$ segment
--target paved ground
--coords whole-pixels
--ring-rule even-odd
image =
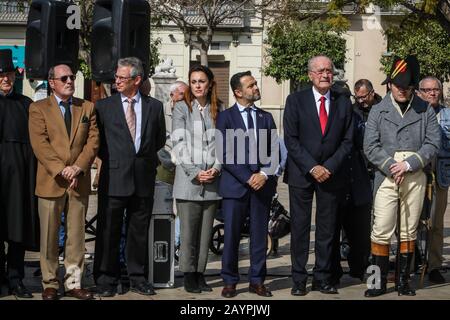
[[[294,297],[290,295],[291,284],[290,271],[290,255],[289,236],[280,240],[278,255],[268,258],[268,275],[266,283],[275,296],[271,299],[290,300],[298,299],[303,300],[349,300],[366,299],[362,295],[367,286],[358,280],[352,278],[345,274],[341,280],[338,295],[325,295],[318,292],[310,292],[306,297]],[[110,298],[104,298],[104,300],[139,300],[143,299],[150,300],[214,300],[223,299],[220,295],[223,284],[219,275],[221,266],[220,257],[211,253],[207,269],[207,280],[213,288],[213,293],[190,294],[183,291],[182,274],[176,271],[174,288],[157,290],[157,296],[146,297],[130,292]],[[415,300],[419,299],[432,300],[450,299],[450,263],[450,215],[447,211],[445,222],[444,264],[443,273],[447,283],[442,285],[431,285],[426,281],[423,289],[417,291],[416,297],[398,297],[396,292],[393,292],[393,283],[388,284],[391,292],[378,299],[393,300],[399,299]],[[241,254],[240,267],[241,281],[238,286],[238,296],[230,300],[268,300],[247,292],[246,276],[249,264],[248,249],[248,239],[242,239],[240,250]],[[38,268],[38,256],[34,253],[27,253],[27,265],[25,282],[34,293],[34,299],[40,300],[42,289],[40,285],[40,277],[33,275]],[[86,272],[84,282],[86,287],[94,288],[92,276],[92,257],[87,260]],[[281,184],[279,188],[280,202],[289,210],[286,184]],[[314,237],[312,233],[311,242],[310,260],[308,262],[308,269],[311,270],[314,262],[314,256],[313,247]],[[89,216],[95,214],[96,208],[96,196],[91,196]],[[94,245],[91,241],[87,246],[87,251],[92,254],[94,250]],[[2,295],[0,300],[15,300],[15,297]],[[417,287],[419,275],[415,275],[412,283]],[[62,297],[63,300],[69,300],[73,298]]]

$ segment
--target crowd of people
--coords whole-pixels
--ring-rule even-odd
[[[235,73],[229,81],[236,102],[229,108],[220,101],[214,74],[207,66],[196,65],[189,70],[187,84],[179,80],[170,87],[170,99],[165,105],[150,96],[141,61],[133,57],[119,59],[115,76],[116,93],[95,103],[74,97],[76,76],[69,65],[54,65],[47,73],[51,96],[35,102],[14,91],[15,71],[10,50],[0,50],[0,285],[8,287],[9,293],[21,298],[31,298],[34,294],[23,284],[25,250],[39,251],[44,300],[56,300],[63,285],[65,295],[84,300],[94,299],[94,293],[82,287],[85,259],[85,222],[91,185],[90,168],[95,160],[100,174],[94,181],[98,190],[98,208],[93,273],[98,297],[111,297],[117,294],[121,273],[121,260],[125,260],[131,291],[144,295],[157,294],[148,278],[148,236],[156,179],[173,185],[174,210],[179,218],[179,270],[184,274],[184,289],[191,293],[211,292],[205,276],[215,214],[220,206],[225,226],[221,276],[224,284],[221,295],[228,299],[237,295],[240,232],[246,216],[250,222],[250,265],[248,275],[248,291],[266,298],[273,294],[265,284],[267,235],[271,200],[275,194],[282,163],[285,183],[289,186],[291,227],[292,295],[303,296],[308,293],[307,284],[313,195],[316,199],[313,279],[311,289],[326,294],[337,294],[342,274],[340,245],[344,240],[350,248],[348,256],[349,275],[363,281],[369,264],[380,268],[380,285],[368,289],[363,295],[373,297],[386,293],[390,246],[397,227],[399,272],[396,288],[400,295],[415,295],[409,279],[416,249],[417,228],[423,209],[428,177],[435,177],[428,247],[428,278],[435,283],[446,282],[439,271],[442,265],[443,221],[449,188],[450,112],[443,104],[442,83],[432,75],[421,79],[416,57],[396,58],[385,82],[389,90],[383,99],[368,79],[360,79],[354,84],[353,105],[350,93],[337,88],[333,80],[334,66],[330,58],[323,55],[312,57],[308,63],[308,75],[312,86],[287,96],[283,121],[283,140],[279,136],[273,116],[255,105],[261,96],[256,79],[250,71]],[[64,277],[61,285],[59,273],[59,232],[62,212],[64,216]],[[281,161],[280,145],[281,141],[288,161]]]

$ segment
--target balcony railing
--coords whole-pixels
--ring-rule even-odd
[[[26,24],[28,15],[29,7],[27,3],[20,5],[15,1],[4,1],[0,0],[0,24],[17,24],[21,25]]]

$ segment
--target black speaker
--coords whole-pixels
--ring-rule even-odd
[[[70,3],[51,0],[34,0],[30,7],[27,24],[25,54],[25,62],[27,77],[31,79],[46,79],[50,67],[59,64],[66,64],[72,67],[73,72],[78,71],[79,29],[67,29],[67,21],[70,16],[66,11]]]
[[[114,76],[118,59],[131,56],[139,58],[143,62],[145,76],[148,76],[150,53],[150,4],[145,0],[97,0],[94,7],[94,12],[91,39],[91,63],[93,79],[100,82],[110,83],[114,81]]]

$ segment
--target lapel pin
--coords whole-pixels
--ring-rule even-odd
[[[258,116],[262,118],[263,117],[262,114],[258,114],[260,115]]]

